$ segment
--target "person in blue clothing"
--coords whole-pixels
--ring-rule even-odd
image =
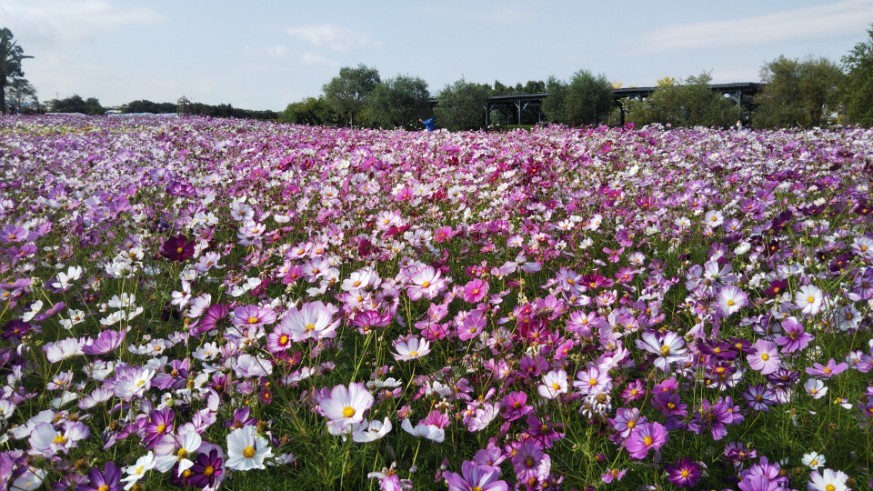
[[[419,121],[424,127],[428,132],[430,132],[434,131],[436,127],[435,119],[436,118],[432,117],[425,120],[419,119]]]

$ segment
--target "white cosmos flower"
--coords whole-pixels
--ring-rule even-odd
[[[374,420],[369,422],[365,421],[358,425],[354,425],[352,436],[353,441],[359,443],[368,443],[380,439],[389,433],[392,429],[392,424],[387,417],[382,421]]]
[[[41,300],[37,300],[30,305],[28,310],[22,314],[22,319],[24,322],[28,322],[31,320],[39,313],[43,306],[43,302]]]
[[[538,387],[538,391],[541,396],[547,399],[555,399],[561,394],[567,393],[568,389],[568,377],[566,371],[562,370],[552,370],[543,376],[542,383]]]
[[[825,469],[820,474],[817,470],[812,472],[810,476],[810,480],[807,486],[807,491],[846,491],[849,489],[847,485],[848,476],[841,471],[835,471],[831,469]]]
[[[795,295],[795,304],[801,309],[802,313],[812,316],[818,314],[821,310],[824,299],[823,291],[814,285],[806,285],[801,287]]]
[[[228,458],[226,462],[227,468],[234,470],[245,471],[253,469],[265,469],[264,460],[273,456],[273,454],[267,439],[257,434],[257,429],[253,426],[249,425],[235,430],[227,435]]]
[[[146,455],[139,458],[136,463],[123,469],[128,476],[120,480],[127,483],[124,488],[126,490],[130,490],[145,474],[147,472],[155,467],[156,463],[155,454],[151,450]]]
[[[71,338],[67,338],[53,343],[49,343],[43,346],[47,359],[50,363],[54,363],[76,356],[83,355],[82,347],[84,344],[84,339]]]
[[[70,266],[66,273],[60,272],[57,276],[57,281],[52,284],[52,287],[62,290],[66,290],[71,286],[73,281],[79,280],[82,274],[83,270],[80,266]]]
[[[823,381],[816,379],[808,379],[804,384],[804,390],[811,396],[815,399],[819,399],[823,397],[827,394],[828,390]]]
[[[85,317],[84,311],[72,309],[68,309],[67,314],[69,317],[69,319],[62,319],[59,321],[62,327],[70,331],[72,327],[84,321]]]
[[[445,437],[445,430],[436,426],[420,423],[413,427],[409,419],[407,418],[402,421],[401,426],[403,430],[412,435],[418,437],[422,437],[437,442],[443,442]]]
[[[411,334],[410,336],[404,336],[394,341],[394,348],[398,351],[392,354],[396,361],[410,361],[424,356],[430,353],[430,342],[426,339],[420,338]]]
[[[803,465],[807,466],[814,470],[816,470],[823,466],[827,462],[824,456],[816,452],[811,452],[803,455],[802,461]]]
[[[196,431],[191,430],[181,435],[175,437],[178,448],[173,447],[175,453],[161,456],[156,458],[156,466],[159,471],[164,472],[169,471],[178,461],[178,475],[181,476],[184,471],[192,467],[195,463],[188,457],[192,456],[198,451],[202,444],[202,439]]]

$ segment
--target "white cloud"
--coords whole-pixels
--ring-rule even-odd
[[[381,46],[381,42],[372,39],[364,35],[339,26],[328,24],[321,25],[307,25],[292,27],[286,30],[287,34],[297,39],[306,41],[316,46],[325,46],[330,49],[337,52],[349,50],[356,47],[376,47]]]
[[[641,44],[645,46],[643,52],[657,52],[721,48],[742,45],[755,45],[782,41],[825,38],[865,29],[873,16],[873,0],[845,0],[827,5],[796,9],[774,13],[743,18],[674,25],[658,29],[643,37]]]
[[[97,32],[117,29],[132,25],[149,25],[157,23],[165,19],[162,15],[146,7],[120,7],[103,0],[66,0],[61,2],[48,0],[0,0],[0,16],[3,20],[3,24],[11,28],[16,37],[29,40],[35,44],[50,45],[72,41],[90,41]]]
[[[305,65],[317,65],[338,66],[341,64],[334,60],[323,57],[309,52],[304,52],[300,58],[300,62]]]

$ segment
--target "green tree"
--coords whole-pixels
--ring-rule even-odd
[[[18,45],[11,31],[7,27],[0,30],[0,114],[4,114],[7,112],[6,97],[6,89],[12,80],[23,77],[24,74],[21,68],[21,60],[34,57],[24,55],[22,47]]]
[[[353,126],[357,117],[364,107],[368,97],[380,82],[379,70],[360,64],[356,67],[342,67],[338,76],[334,77],[331,81],[323,86],[324,98],[334,111],[346,120]]]
[[[639,124],[662,123],[674,126],[717,126],[724,127],[729,126],[739,118],[739,110],[733,102],[710,88],[711,77],[707,71],[695,76],[690,76],[681,82],[672,77],[664,77],[658,81],[658,86],[650,97],[643,101],[621,101],[627,113],[626,120]]]
[[[409,76],[399,75],[394,78],[383,81],[377,85],[368,98],[364,110],[365,119],[374,127],[389,128],[402,127],[408,129],[414,129],[419,127],[418,120],[430,112],[430,95],[427,84],[423,79]]]
[[[756,97],[757,109],[753,116],[753,124],[757,127],[801,127],[806,128],[819,126],[827,122],[828,115],[837,109],[840,98],[840,92],[845,76],[838,66],[826,58],[809,58],[803,61],[781,57],[765,64],[761,70],[761,79],[766,85],[760,94]]]
[[[433,109],[438,124],[442,127],[455,131],[460,130],[478,129],[483,127],[485,122],[485,111],[491,88],[486,84],[480,84],[468,82],[463,78],[453,83],[445,86],[439,94],[437,106]]]
[[[843,96],[843,103],[847,122],[869,127],[873,126],[873,24],[868,30],[868,40],[857,44],[847,55],[842,58],[842,64],[847,73]]]
[[[279,117],[280,121],[293,124],[320,125],[331,125],[335,124],[337,120],[337,116],[323,97],[308,97],[301,101],[289,104]]]
[[[10,80],[6,93],[6,99],[7,109],[18,113],[27,112],[37,112],[39,103],[36,90],[25,78],[16,77]]]
[[[611,82],[602,74],[596,76],[586,70],[580,70],[573,75],[569,82],[565,83],[551,76],[545,85],[549,96],[543,101],[543,110],[548,118],[552,121],[573,126],[588,124],[598,124],[607,118],[613,103],[613,90]]]

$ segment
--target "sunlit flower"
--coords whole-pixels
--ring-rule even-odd
[[[236,429],[227,435],[227,452],[228,458],[226,462],[226,467],[233,470],[244,471],[255,469],[265,469],[264,461],[273,456],[272,450],[270,447],[267,439],[258,435],[256,426],[244,426],[244,427]]]

